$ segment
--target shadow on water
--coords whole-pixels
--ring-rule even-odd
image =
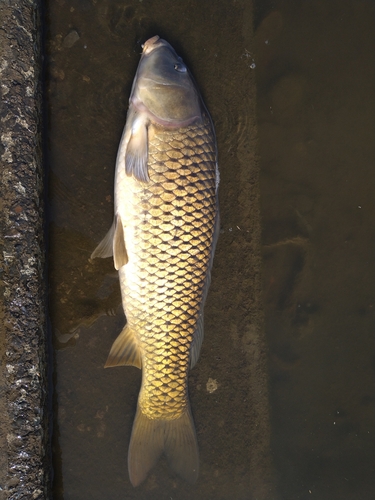
[[[50,190],[50,306],[55,348],[55,377],[54,498],[59,499],[259,499],[368,499],[374,490],[374,283],[374,73],[373,2],[302,0],[255,1],[253,34],[252,4],[246,0],[221,1],[123,0],[58,0],[49,2],[47,33]],[[205,338],[200,360],[188,379],[199,444],[201,466],[198,483],[191,487],[173,475],[163,458],[140,488],[130,486],[127,471],[127,451],[141,379],[140,371],[132,367],[103,370],[110,346],[124,324],[119,287],[111,259],[89,262],[88,257],[111,224],[113,209],[113,178],[117,148],[126,116],[127,102],[143,42],[155,33],[167,39],[190,67],[215,122],[219,149],[221,230],[205,314]],[[261,299],[257,153],[260,157],[263,278],[263,305]],[[262,343],[263,306],[270,375],[268,399],[264,347]],[[257,133],[255,106],[255,74],[257,87]],[[269,424],[268,401],[271,407],[271,430]]]

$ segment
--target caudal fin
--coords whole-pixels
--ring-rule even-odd
[[[199,458],[197,440],[193,421],[190,409],[187,409],[180,418],[172,420],[164,420],[150,419],[143,414],[138,407],[133,427],[128,456],[128,465],[130,480],[133,486],[138,486],[147,476],[149,472],[163,452],[166,454],[169,464],[175,471],[179,475],[188,482],[193,483],[197,480],[199,467]]]

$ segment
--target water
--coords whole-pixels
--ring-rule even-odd
[[[282,498],[363,499],[373,498],[375,473],[374,410],[374,237],[373,222],[375,214],[374,194],[374,69],[373,2],[298,2],[278,1],[269,3],[269,11],[260,12],[256,30],[257,62],[258,112],[261,164],[261,193],[263,222],[264,292],[266,328],[270,356],[272,423],[272,447],[279,476],[279,491]]]
[[[133,498],[224,499],[372,498],[374,487],[374,264],[373,260],[374,180],[374,77],[373,2],[299,1],[258,2],[255,6],[255,38],[250,1],[212,2],[56,0],[50,3],[47,16],[50,195],[50,306],[55,349],[55,417],[54,438],[55,498],[68,500]],[[109,348],[124,324],[118,284],[111,259],[89,262],[87,258],[111,225],[113,206],[113,176],[117,148],[126,116],[127,101],[144,39],[157,34],[167,39],[183,57],[194,75],[214,120],[218,138],[221,176],[220,198],[222,226],[205,315],[205,338],[200,361],[191,373],[189,385],[200,450],[201,468],[198,482],[193,488],[174,476],[163,459],[142,486],[135,490],[128,481],[126,456],[140,383],[140,372],[132,367],[103,370]],[[263,296],[270,390],[268,398],[262,330],[258,204],[259,186],[257,153],[259,153],[263,256]],[[217,381],[217,390],[210,392],[210,379]]]

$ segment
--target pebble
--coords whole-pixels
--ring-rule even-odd
[[[70,48],[81,38],[76,30],[73,30],[69,32],[65,37],[62,44],[64,48]]]
[[[209,393],[212,393],[216,391],[218,387],[218,383],[216,379],[209,378],[206,384],[206,388]]]

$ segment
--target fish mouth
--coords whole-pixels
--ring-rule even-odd
[[[161,45],[165,44],[164,40],[160,39],[161,38],[157,35],[147,40],[142,46],[143,50],[143,54],[147,55],[148,54]]]

